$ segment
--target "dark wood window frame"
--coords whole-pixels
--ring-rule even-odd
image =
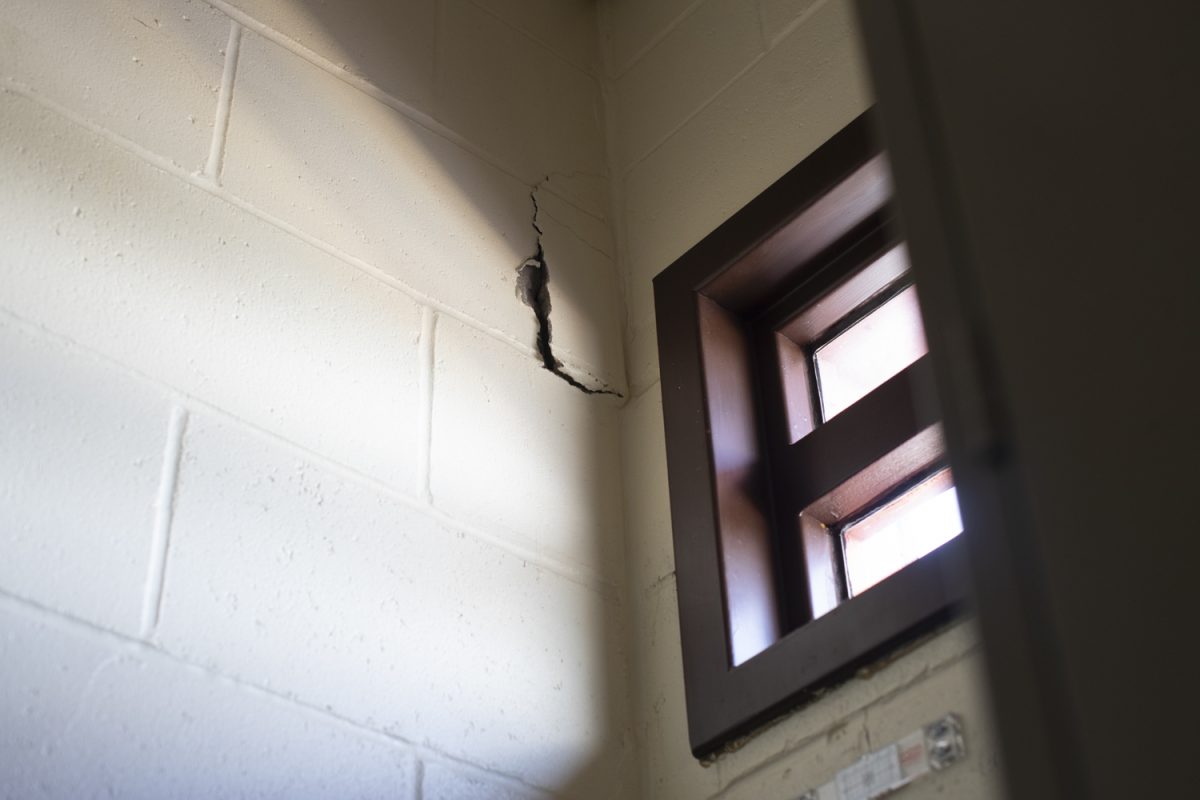
[[[836,322],[908,279],[900,274],[871,274],[862,267],[899,243],[890,224],[891,186],[887,166],[865,113],[655,277],[654,285],[690,745],[699,758],[795,706],[911,637],[948,619],[966,596],[966,571],[961,536],[861,594],[846,600],[828,548],[828,529],[945,465],[940,420],[927,355],[827,422],[820,423],[811,391],[803,387],[812,345]]]

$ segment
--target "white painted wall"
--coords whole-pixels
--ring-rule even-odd
[[[579,381],[625,393],[618,281],[610,230],[594,9],[588,0],[96,0],[6,0],[0,8],[0,684],[0,796],[522,798],[632,796],[619,581],[622,552],[617,399],[583,393],[542,369],[534,354],[534,313],[515,296],[516,268],[534,252],[533,192],[551,274],[555,352]]]
[[[966,762],[899,792],[897,798],[988,798],[1001,796],[995,746],[979,681],[981,659],[979,639],[970,624],[960,624],[927,641],[871,675],[854,679],[754,736],[739,749],[703,767],[690,755],[687,740],[651,283],[651,278],[864,110],[871,103],[848,0],[606,0],[600,5],[617,228],[627,307],[626,351],[632,398],[621,415],[633,705],[642,797],[785,800],[826,782],[859,757],[952,710],[964,717],[969,755]]]
[[[704,768],[687,753],[649,278],[857,114],[868,102],[844,0],[602,0],[598,6],[582,0],[9,0],[0,7],[0,622],[0,796],[528,798],[784,798],[827,779],[862,753],[949,709],[966,717],[971,761],[904,796],[995,797],[995,756],[978,690],[978,638],[962,624],[866,678],[851,682]],[[576,380],[633,398],[583,394],[538,365],[532,312],[515,298],[516,267],[536,249],[532,193],[551,274],[555,352]]]

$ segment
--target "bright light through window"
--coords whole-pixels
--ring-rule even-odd
[[[914,286],[910,286],[815,351],[818,382],[824,418],[832,418],[928,352]]]
[[[852,594],[858,594],[954,538],[963,530],[956,493],[947,472],[942,472],[856,523],[843,530],[847,571]]]

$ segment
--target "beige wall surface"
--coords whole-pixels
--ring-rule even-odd
[[[785,798],[826,780],[860,755],[949,710],[965,717],[970,760],[905,796],[995,797],[996,765],[977,683],[979,641],[969,624],[955,626],[867,678],[855,679],[704,768],[687,754],[650,277],[866,107],[868,98],[844,0],[99,0],[8,0],[0,8],[0,620],[0,796],[490,798]],[[572,384],[541,366],[534,313],[518,296],[518,269],[541,245],[549,275],[553,352]]]
[[[968,750],[967,761],[897,792],[896,797],[999,798],[997,755],[979,682],[982,665],[979,640],[970,622],[962,622],[927,640],[869,676],[856,677],[754,735],[738,749],[703,767],[691,756],[687,741],[651,278],[868,107],[871,101],[849,2],[840,0],[609,0],[601,4],[602,55],[609,87],[609,132],[616,228],[626,303],[626,354],[632,398],[621,416],[632,693],[642,796],[649,798],[747,798],[788,800],[829,781],[860,757],[951,711],[963,717]]]
[[[594,5],[586,0],[346,0],[10,0],[0,5],[0,598],[0,797],[632,797],[619,580],[622,551],[617,397],[585,394],[544,369],[535,351],[536,317],[517,295],[517,268],[542,245],[550,274],[554,352],[565,373],[586,386],[625,394],[618,271],[606,213],[608,199]]]

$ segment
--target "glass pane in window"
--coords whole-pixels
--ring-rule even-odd
[[[927,347],[918,305],[915,287],[910,286],[815,351],[819,391],[824,419],[830,419],[925,354]]]
[[[948,472],[943,472],[912,489],[868,516],[844,529],[845,559],[851,593],[858,594],[957,536],[963,530],[956,493]]]

